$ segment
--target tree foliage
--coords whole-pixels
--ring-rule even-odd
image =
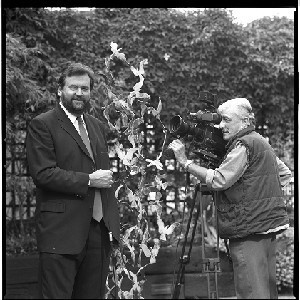
[[[91,66],[94,70],[101,71],[105,70],[104,59],[109,53],[109,43],[113,40],[122,48],[126,49],[125,53],[130,59],[129,63],[134,65],[146,57],[149,63],[143,89],[151,95],[151,100],[155,102],[159,97],[163,100],[162,119],[166,124],[173,115],[186,113],[191,110],[190,104],[197,101],[199,91],[208,90],[218,95],[218,104],[224,100],[233,97],[247,97],[253,105],[257,118],[257,128],[262,130],[263,134],[268,135],[274,146],[288,142],[288,132],[293,131],[294,111],[294,22],[286,18],[264,18],[253,22],[245,28],[232,22],[232,16],[225,9],[207,9],[202,12],[183,14],[170,9],[148,8],[99,8],[89,12],[77,12],[70,9],[58,11],[49,11],[41,9],[21,9],[9,10],[7,26],[7,31],[21,35],[24,43],[29,47],[41,46],[48,56],[45,60],[58,73],[69,61],[81,61]],[[118,83],[124,87],[133,83],[137,79],[129,73],[125,74],[120,62],[116,62],[114,77],[123,79]],[[45,83],[48,91],[55,93],[54,80],[50,76]],[[101,90],[94,93],[94,98],[101,97]],[[264,125],[269,130],[263,131]]]
[[[6,34],[6,126],[8,137],[12,132],[11,127],[15,122],[17,117],[23,120],[30,118],[32,112],[49,102],[53,97],[43,84],[45,74],[48,70],[48,66],[42,59],[43,54],[42,50],[37,47],[32,48],[28,48],[24,45],[19,37],[14,37],[10,34]]]
[[[162,241],[166,241],[166,235],[171,235],[179,223],[174,223],[167,227],[162,219],[161,190],[165,190],[168,184],[162,180],[166,176],[158,171],[164,169],[160,160],[162,151],[153,159],[147,158],[150,149],[144,146],[144,137],[145,133],[143,129],[148,119],[147,114],[153,115],[160,123],[161,101],[156,109],[149,104],[150,94],[140,92],[143,86],[145,73],[144,66],[148,64],[147,59],[141,61],[138,69],[129,64],[125,55],[121,52],[116,43],[111,42],[111,49],[113,53],[105,61],[107,74],[110,78],[107,91],[108,98],[105,104],[104,116],[107,120],[110,128],[118,137],[113,145],[113,150],[118,156],[124,167],[123,176],[119,179],[115,197],[119,199],[120,205],[124,205],[132,215],[134,220],[133,224],[122,224],[125,229],[121,239],[122,245],[130,254],[127,258],[118,249],[114,254],[116,260],[114,282],[112,287],[108,286],[107,297],[113,289],[118,289],[118,298],[123,299],[141,298],[144,281],[143,275],[147,265],[155,263]],[[115,82],[111,67],[113,60],[119,60],[140,80],[133,86],[131,91],[118,93],[113,93]],[[150,233],[150,226],[145,206],[149,206],[155,213],[158,228],[156,236]],[[128,292],[121,289],[123,278],[128,278],[133,285]],[[148,203],[148,197],[150,193],[155,193],[155,199]],[[117,116],[113,121],[110,114],[113,110]],[[142,263],[142,257],[147,259],[148,263]],[[127,142],[130,146],[123,145]]]
[[[271,145],[277,150],[279,157],[285,157],[292,165],[294,153],[293,144],[295,100],[294,99],[294,22],[284,17],[280,18],[276,17],[272,19],[267,16],[261,19],[253,22],[247,26],[246,30],[251,48],[249,48],[249,55],[260,72],[256,72],[252,75],[257,79],[253,88],[257,90],[256,94],[260,101],[257,112],[258,120],[258,126],[267,127],[267,132],[265,132],[270,138]]]
[[[257,118],[257,127],[268,126],[268,134],[272,140],[272,136],[280,137],[280,141],[284,144],[288,130],[293,130],[294,110],[294,22],[286,18],[264,18],[253,22],[245,28],[232,22],[232,16],[224,9],[207,9],[202,12],[183,14],[171,9],[149,8],[99,8],[89,12],[79,12],[69,9],[57,11],[50,11],[43,9],[21,9],[6,10],[7,30],[12,34],[16,33],[22,37],[22,41],[29,48],[40,46],[49,56],[43,60],[58,73],[69,61],[82,61],[97,71],[105,70],[104,58],[109,55],[109,45],[112,40],[126,50],[125,55],[130,58],[129,63],[135,65],[144,58],[149,60],[143,89],[151,95],[152,101],[158,101],[158,96],[163,100],[162,119],[166,124],[174,114],[183,114],[189,110],[189,103],[197,101],[199,91],[208,90],[218,95],[218,104],[229,97],[247,97],[253,105]],[[121,85],[126,86],[136,81],[135,77],[121,67],[120,62],[115,63],[120,65],[114,68],[114,77],[122,78]],[[47,91],[56,92],[53,78],[47,77],[44,82]],[[101,96],[97,92],[94,97]]]

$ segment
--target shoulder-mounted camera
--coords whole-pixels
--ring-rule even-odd
[[[169,124],[169,130],[172,137],[174,138],[180,139],[184,142],[190,142],[192,147],[192,152],[202,160],[202,165],[212,169],[219,166],[226,152],[225,147],[226,143],[223,139],[223,135],[221,129],[219,129],[217,125],[221,122],[221,116],[216,112],[215,103],[215,95],[209,92],[200,92],[197,102],[188,104],[197,111],[195,112],[188,112],[186,120],[179,115],[172,117]],[[168,148],[162,153],[166,159],[174,159],[175,156],[171,148]]]

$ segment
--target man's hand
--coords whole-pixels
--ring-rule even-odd
[[[170,143],[168,147],[172,149],[176,158],[177,161],[182,165],[184,165],[186,163],[187,159],[185,152],[185,145],[178,139]]]
[[[113,180],[113,172],[110,170],[103,170],[99,169],[101,170],[97,170],[89,175],[90,183],[90,187],[103,188],[110,188],[112,185],[114,181]]]

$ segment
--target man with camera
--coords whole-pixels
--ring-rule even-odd
[[[179,139],[173,141],[169,146],[173,151],[178,162],[188,172],[195,176],[209,188],[215,191],[220,191],[217,201],[218,227],[220,237],[229,240],[229,247],[234,269],[234,281],[237,298],[274,299],[278,298],[276,283],[276,235],[289,227],[289,221],[284,202],[282,187],[288,183],[291,177],[291,172],[288,168],[275,154],[268,141],[255,131],[254,122],[254,116],[251,105],[246,98],[236,98],[227,101],[218,107],[218,112],[222,119],[218,127],[222,130],[224,140],[227,141],[226,149],[227,151],[220,166],[213,170],[198,165],[186,157],[185,146]]]

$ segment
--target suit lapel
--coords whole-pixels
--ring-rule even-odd
[[[70,120],[62,109],[58,105],[55,109],[57,116],[59,122],[61,126],[66,132],[72,136],[72,137],[77,143],[84,153],[92,159],[89,154],[87,149],[80,136],[76,129]]]

